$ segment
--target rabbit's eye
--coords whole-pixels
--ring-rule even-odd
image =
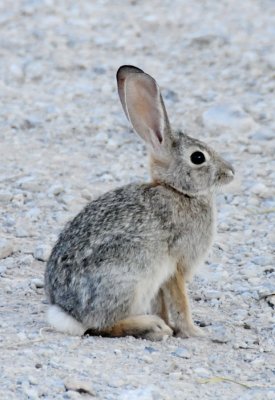
[[[194,151],[196,152],[192,153],[190,158],[192,163],[197,165],[201,164],[205,162],[205,157],[203,153],[199,151]]]

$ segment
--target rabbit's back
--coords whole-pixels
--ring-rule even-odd
[[[48,264],[62,265],[74,260],[78,264],[82,260],[81,268],[91,267],[87,259],[92,257],[94,264],[98,266],[110,255],[108,251],[112,248],[116,257],[123,257],[123,253],[120,246],[134,245],[134,243],[156,241],[157,231],[159,235],[163,231],[167,231],[171,228],[172,218],[171,219],[172,210],[168,202],[163,199],[159,189],[149,185],[138,185],[132,184],[104,194],[87,205],[73,220],[69,222],[61,233],[49,260]],[[120,251],[114,252],[119,247]]]

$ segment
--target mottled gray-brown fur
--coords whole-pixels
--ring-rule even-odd
[[[107,193],[87,205],[64,229],[54,247],[48,262],[45,274],[45,287],[50,303],[57,305],[87,328],[99,330],[109,327],[132,314],[145,314],[149,312],[148,305],[157,295],[160,289],[174,274],[179,264],[186,276],[193,272],[194,267],[204,259],[211,245],[215,229],[215,188],[232,180],[233,168],[205,144],[182,133],[172,132],[158,87],[152,78],[131,66],[120,69],[124,75],[121,81],[120,96],[126,114],[136,130],[148,145],[151,157],[152,184],[131,184]],[[207,161],[201,165],[191,165],[190,156],[195,151],[203,151]],[[151,281],[152,290],[142,293],[142,287]],[[146,93],[148,88],[148,103],[144,97],[143,86]],[[141,110],[135,109],[137,102],[141,102]],[[170,260],[166,271],[165,260]],[[137,296],[142,296],[137,305]],[[151,113],[148,120],[147,112]]]

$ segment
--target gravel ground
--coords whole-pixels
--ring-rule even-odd
[[[0,398],[4,400],[21,399],[78,399],[85,398],[133,400],[183,399],[275,399],[274,315],[275,295],[275,253],[274,249],[275,183],[275,3],[271,0],[150,1],[26,0],[2,0],[0,7],[0,142],[0,203],[1,207],[0,242]],[[185,340],[173,338],[157,343],[132,338],[118,339],[69,337],[55,332],[45,322],[46,301],[43,288],[43,273],[50,250],[65,222],[74,216],[89,200],[110,189],[130,182],[148,180],[146,149],[129,127],[116,94],[115,71],[121,64],[135,64],[159,80],[172,124],[206,141],[224,155],[236,167],[237,179],[218,198],[218,235],[212,253],[189,287],[195,319],[205,325],[206,337]]]

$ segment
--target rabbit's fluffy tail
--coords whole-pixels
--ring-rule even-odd
[[[88,335],[94,336],[98,335],[106,337],[118,337],[133,336],[137,338],[141,338],[156,341],[162,340],[164,337],[171,336],[173,333],[172,329],[159,317],[154,315],[139,315],[135,316],[129,317],[120,321],[113,326],[102,330],[86,329],[88,330],[84,333]]]
[[[59,306],[55,305],[51,305],[48,310],[47,317],[47,319],[50,325],[60,332],[68,333],[71,335],[75,336],[79,336],[83,335],[86,329],[83,325],[74,318],[61,309]]]

